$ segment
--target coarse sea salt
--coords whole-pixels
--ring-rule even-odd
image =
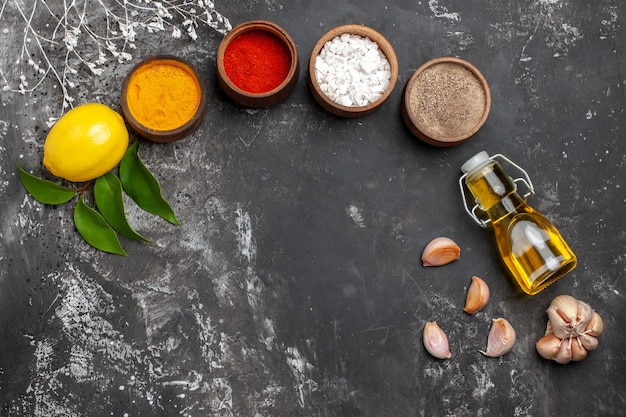
[[[315,76],[321,91],[332,100],[341,105],[351,107],[361,107],[377,101],[385,92],[390,85],[391,71],[389,62],[377,43],[368,38],[353,34],[342,34],[325,43],[315,61]]]

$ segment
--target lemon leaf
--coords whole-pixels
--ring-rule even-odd
[[[120,180],[113,173],[109,172],[102,176],[98,177],[95,183],[94,190],[94,194],[97,208],[109,224],[118,232],[131,239],[146,242],[151,242],[139,234],[130,225],[127,220],[124,207],[122,186]]]
[[[28,173],[21,168],[16,162],[19,176],[23,185],[28,192],[38,201],[45,204],[54,205],[65,203],[72,199],[76,195],[76,191],[65,187],[60,186],[51,181],[43,179]]]
[[[120,179],[124,190],[135,202],[140,207],[144,210],[162,218],[177,226],[178,221],[168,202],[163,198],[159,183],[143,163],[138,154],[138,142],[134,142],[128,148],[120,164],[119,171]]]
[[[84,201],[84,197],[81,196],[76,205],[74,211],[74,219],[75,225],[79,233],[87,243],[97,249],[107,252],[124,256],[128,256],[122,247],[115,231],[107,222],[103,216],[95,210],[87,206]]]

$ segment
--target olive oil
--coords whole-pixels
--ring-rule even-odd
[[[517,181],[525,183],[529,189],[529,195],[533,193],[530,178],[514,180],[506,174],[502,167],[494,158],[501,157],[526,174],[522,169],[501,155],[490,156],[485,152],[480,152],[464,164],[461,168],[464,173],[460,181],[467,211],[483,227],[492,226],[499,255],[513,278],[524,292],[531,295],[536,294],[576,267],[577,260],[575,255],[557,229],[545,216],[528,205],[525,198],[517,192]],[[469,210],[465,194],[466,187],[475,199],[476,206]]]

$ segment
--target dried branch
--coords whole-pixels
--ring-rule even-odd
[[[185,33],[194,41],[198,36],[196,30],[200,25],[206,25],[224,35],[232,29],[230,21],[216,10],[212,0],[68,0],[49,2],[42,0],[5,0],[0,7],[0,22],[8,17],[10,8],[23,25],[12,28],[14,36],[23,32],[16,60],[7,64],[11,65],[7,72],[0,68],[1,90],[23,94],[31,93],[38,89],[45,80],[51,79],[61,89],[64,110],[73,106],[75,90],[78,80],[79,69],[87,68],[94,77],[102,75],[106,64],[112,61],[123,63],[132,60],[138,34],[164,32],[177,39]],[[9,29],[4,29],[3,33],[8,37]]]

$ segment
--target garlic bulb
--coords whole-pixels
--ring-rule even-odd
[[[504,318],[493,319],[488,339],[487,347],[486,351],[479,351],[489,357],[501,357],[510,351],[515,343],[516,339],[516,334],[514,329],[510,323]]]
[[[599,314],[592,309],[589,304],[568,295],[559,295],[553,299],[547,310],[548,320],[545,333],[536,343],[536,349],[541,356],[561,364],[565,364],[571,361],[581,361],[587,356],[588,352],[597,348],[598,344],[597,337],[603,333],[604,329],[603,321]]]
[[[583,333],[586,326],[593,317],[593,311],[589,305],[569,295],[560,295],[554,298],[547,310],[547,312],[552,328],[552,332],[558,337],[563,338],[571,336],[576,336]]]
[[[465,306],[464,311],[469,314],[473,314],[479,311],[484,308],[488,301],[490,297],[490,290],[485,281],[480,278],[474,275],[472,278],[472,283],[471,283],[467,293]]]
[[[441,328],[440,328],[435,321],[432,322],[427,322],[424,327],[423,336],[423,342],[426,349],[431,355],[439,359],[446,359],[452,356],[450,351],[447,337]]]
[[[460,248],[454,241],[446,237],[438,237],[429,242],[422,253],[422,260],[423,266],[441,266],[450,263],[459,259],[460,255]]]

